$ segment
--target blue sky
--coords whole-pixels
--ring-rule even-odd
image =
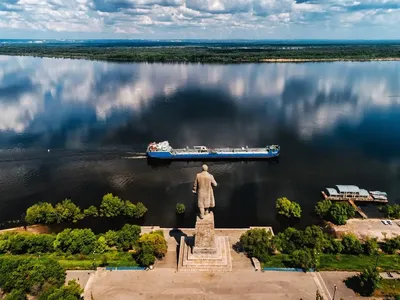
[[[0,0],[0,38],[31,38],[44,39],[48,38],[69,39],[100,38],[137,38],[160,39],[169,38],[176,39],[195,38],[228,39],[314,39],[400,39],[400,0],[362,0],[358,1],[340,0]]]

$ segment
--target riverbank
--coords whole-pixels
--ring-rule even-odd
[[[200,63],[239,63],[314,62],[355,61],[400,61],[400,44],[385,45],[381,44],[357,45],[323,45],[291,46],[263,45],[240,47],[236,46],[230,47],[225,46],[217,47],[196,46],[184,47],[159,47],[111,46],[107,44],[96,45],[92,46],[71,43],[67,45],[51,44],[19,44],[1,45],[0,50],[0,55],[25,56],[93,60],[123,62]]]

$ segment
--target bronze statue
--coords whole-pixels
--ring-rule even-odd
[[[193,193],[196,194],[197,192],[198,200],[198,205],[200,212],[200,218],[203,219],[203,217],[209,213],[209,208],[215,207],[215,202],[213,190],[212,186],[218,186],[213,176],[208,171],[208,166],[204,164],[202,167],[203,171],[197,174],[193,186]]]

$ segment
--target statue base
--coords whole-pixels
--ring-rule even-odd
[[[178,271],[183,271],[187,272],[200,271],[215,272],[219,271],[223,272],[232,271],[232,263],[229,239],[227,236],[215,236],[214,227],[214,217],[212,211],[202,219],[198,218],[197,217],[195,233],[194,237],[188,237],[182,236],[180,242],[180,246],[178,264]]]

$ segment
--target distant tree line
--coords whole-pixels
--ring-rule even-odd
[[[0,48],[0,55],[34,56],[39,57],[67,58],[131,62],[185,62],[230,63],[258,62],[269,59],[281,59],[330,60],[366,60],[392,58],[400,58],[400,45],[395,43],[393,44],[335,45],[307,45],[295,47],[285,47],[274,45],[239,47],[208,47],[204,46],[188,47],[135,47],[117,46],[109,47],[102,45],[95,45],[91,46],[70,44],[68,45],[34,45],[36,44],[3,45]]]
[[[86,217],[111,217],[124,216],[134,218],[139,218],[143,217],[147,210],[143,203],[139,202],[136,205],[128,200],[124,201],[110,193],[103,196],[99,209],[95,206],[91,206],[83,210],[69,199],[67,199],[53,206],[51,203],[43,202],[38,203],[28,208],[26,212],[25,221],[29,224],[47,224],[67,222],[76,222]]]

